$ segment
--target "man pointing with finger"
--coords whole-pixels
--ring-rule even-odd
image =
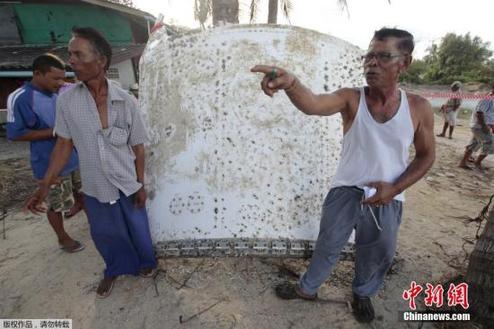
[[[276,287],[276,292],[279,297],[286,299],[298,298],[311,300],[317,298],[317,290],[329,276],[354,227],[356,232],[355,245],[356,249],[355,276],[353,283],[353,310],[358,322],[371,322],[374,318],[374,310],[370,298],[378,292],[395,254],[398,229],[401,221],[404,196],[403,191],[421,178],[433,164],[435,157],[433,126],[433,114],[430,103],[420,96],[408,93],[398,88],[398,77],[410,66],[414,45],[413,36],[405,30],[383,28],[374,34],[367,53],[363,57],[363,65],[367,86],[360,88],[342,88],[330,94],[314,94],[292,74],[283,69],[261,65],[255,66],[251,71],[265,74],[261,84],[262,90],[269,96],[283,89],[294,105],[301,111],[309,115],[326,116],[341,113],[343,124],[343,146],[340,162],[331,184],[331,188],[324,202],[319,234],[314,252],[307,271],[296,285],[285,283]],[[409,148],[413,142],[416,155],[409,164]]]

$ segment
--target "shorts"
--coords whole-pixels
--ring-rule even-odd
[[[446,122],[451,126],[456,126],[457,122],[457,111],[448,111],[450,112],[445,112],[443,116],[445,121]]]
[[[467,150],[473,153],[480,149],[481,149],[481,154],[486,155],[490,154],[494,154],[494,134],[490,133],[486,133],[479,128],[471,128],[473,135],[472,139],[466,147]]]
[[[61,177],[58,178],[58,181],[50,186],[50,190],[47,197],[48,209],[55,212],[63,212],[67,211],[71,209],[75,202],[74,197],[74,193],[78,193],[81,189],[81,181],[80,174],[79,170],[74,170],[70,175]]]

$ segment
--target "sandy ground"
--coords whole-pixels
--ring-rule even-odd
[[[374,299],[377,317],[372,325],[363,325],[356,322],[345,303],[290,301],[277,300],[271,286],[285,279],[294,280],[292,273],[301,273],[308,261],[252,258],[202,259],[166,259],[160,261],[160,271],[155,279],[145,279],[127,276],[119,278],[111,296],[105,300],[97,300],[94,292],[104,265],[91,240],[85,215],[81,214],[66,221],[67,231],[88,246],[82,253],[65,254],[57,248],[55,237],[45,218],[22,213],[18,203],[30,189],[28,183],[24,183],[24,191],[13,193],[3,191],[15,199],[5,219],[6,238],[0,235],[0,318],[73,318],[73,328],[293,328],[418,328],[421,324],[398,322],[398,310],[408,310],[408,304],[401,297],[404,290],[409,289],[412,279],[424,285],[428,282],[443,282],[466,267],[466,252],[472,251],[477,224],[466,224],[467,219],[476,217],[493,192],[494,158],[487,158],[484,164],[493,168],[486,173],[458,169],[456,165],[470,136],[466,121],[462,120],[453,140],[437,138],[437,161],[428,175],[409,190],[399,237],[398,256],[381,292]],[[339,263],[333,276],[320,290],[320,297],[327,299],[350,300],[353,262],[345,261]],[[29,171],[25,145],[4,151],[3,140],[0,167],[14,183],[23,181],[21,174]],[[436,118],[436,133],[442,123],[440,118]],[[431,328],[433,324],[425,323],[422,328]]]

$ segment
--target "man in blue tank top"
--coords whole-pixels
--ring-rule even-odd
[[[55,125],[56,103],[59,89],[64,85],[65,65],[61,59],[51,54],[44,54],[37,57],[33,62],[33,79],[9,95],[7,105],[7,138],[14,141],[30,141],[30,158],[34,177],[38,182],[43,178],[47,170],[52,152],[55,146],[56,140],[53,130]],[[71,253],[79,251],[85,248],[81,243],[71,238],[64,229],[62,212],[67,212],[73,207],[75,202],[82,203],[81,196],[77,193],[80,182],[78,178],[78,158],[76,152],[72,150],[67,163],[56,180],[50,187],[48,202],[47,217],[58,238],[58,242],[62,250]]]
[[[275,288],[279,297],[286,299],[298,298],[312,300],[317,297],[317,290],[329,276],[352,232],[355,228],[355,277],[352,284],[353,294],[352,308],[356,319],[361,322],[371,322],[375,316],[370,298],[379,291],[395,254],[397,235],[402,214],[403,191],[423,177],[435,160],[435,148],[433,128],[433,114],[430,103],[420,96],[404,92],[398,88],[398,78],[410,66],[414,44],[413,36],[406,30],[383,28],[374,33],[367,52],[362,58],[367,86],[362,88],[343,88],[329,94],[315,94],[301,83],[293,74],[281,68],[263,65],[254,66],[250,71],[264,73],[261,85],[265,94],[272,97],[278,90],[284,90],[294,105],[305,114],[325,116],[340,113],[343,123],[343,146],[340,162],[332,181],[331,188],[324,202],[319,234],[310,265],[298,284],[282,283]],[[408,149],[413,142],[416,156],[408,164]]]

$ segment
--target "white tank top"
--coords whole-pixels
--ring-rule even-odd
[[[400,89],[401,97],[401,102],[398,110],[392,118],[384,123],[377,122],[372,116],[367,107],[364,88],[361,88],[359,106],[353,122],[350,128],[343,137],[343,144],[341,158],[335,175],[332,180],[331,187],[346,186],[356,186],[362,188],[371,182],[381,181],[392,183],[405,171],[408,165],[409,149],[414,137],[414,129],[407,98],[406,92]],[[400,201],[405,201],[403,192],[393,198]]]

